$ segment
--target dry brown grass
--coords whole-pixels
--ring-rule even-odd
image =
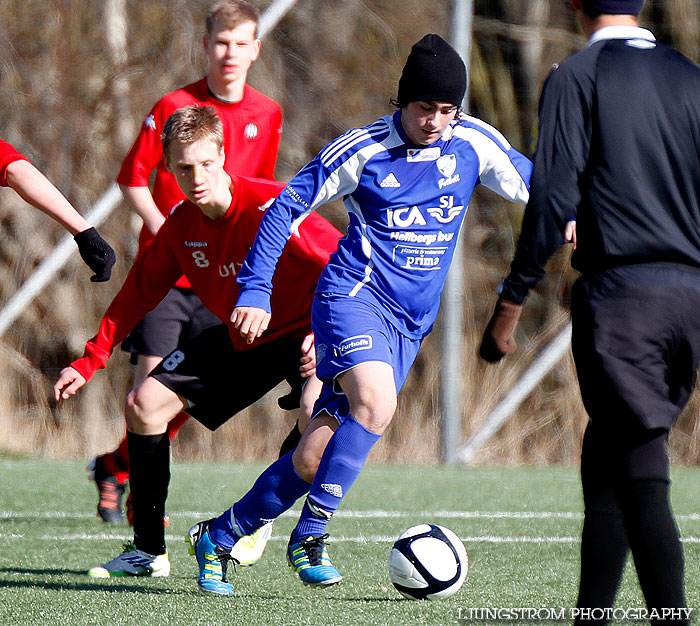
[[[84,0],[5,0],[0,18],[0,98],[3,103],[0,137],[17,144],[84,212],[115,177],[131,138],[150,107],[163,94],[202,75],[201,24],[209,0],[149,0],[127,3],[128,39],[125,58],[117,58],[107,46],[105,4]],[[285,113],[285,125],[277,177],[287,180],[330,139],[350,127],[365,124],[386,113],[409,46],[428,31],[448,35],[450,1],[302,0],[267,40],[250,78],[254,85],[280,102]],[[134,253],[136,225],[122,205],[101,229],[120,254],[120,262],[111,283],[95,286],[76,255],[0,340],[0,449],[46,455],[87,457],[113,447],[124,433],[121,406],[132,376],[125,356],[117,350],[107,371],[100,372],[80,396],[57,409],[47,399],[58,370],[77,356],[124,277]],[[480,426],[497,401],[566,320],[569,288],[575,277],[564,253],[553,259],[547,277],[529,299],[518,336],[520,351],[502,364],[488,367],[475,356],[480,334],[493,305],[496,286],[506,272],[519,230],[520,209],[478,190],[467,218],[464,252],[465,286],[462,436],[464,440]],[[470,81],[470,111],[500,129],[519,150],[530,154],[539,88],[551,65],[583,44],[564,2],[503,0],[499,2],[476,2]],[[478,455],[479,462],[538,463],[576,463],[585,420],[570,356],[553,370]],[[430,463],[439,461],[440,390],[442,364],[441,323],[423,348],[401,396],[395,423],[373,452],[373,460]],[[272,394],[213,434],[194,422],[186,425],[173,448],[180,458],[245,460],[273,458],[292,418],[278,410]],[[6,302],[63,234],[57,226],[4,190],[0,194],[0,302]],[[648,0],[643,18],[663,40],[675,44],[696,62],[700,57],[696,0]],[[696,463],[700,460],[699,423],[700,398],[695,393],[670,440],[674,462]],[[325,213],[342,225],[343,210],[337,206]]]

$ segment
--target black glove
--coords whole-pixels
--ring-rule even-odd
[[[494,363],[501,360],[504,356],[511,353],[518,347],[512,336],[522,311],[522,306],[505,300],[498,300],[493,314],[484,332],[479,350],[480,357],[486,361]]]
[[[94,227],[92,227],[75,235],[74,239],[79,248],[79,252],[83,260],[95,274],[89,279],[93,282],[104,282],[110,280],[112,269],[116,261],[116,256],[113,250],[106,241],[102,238]]]

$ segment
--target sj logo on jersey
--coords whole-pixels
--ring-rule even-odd
[[[409,228],[417,225],[422,226],[428,225],[426,219],[418,206],[414,206],[387,210],[387,221],[389,227]],[[433,218],[442,224],[446,224],[454,220],[463,211],[464,205],[454,205],[454,196],[440,196],[440,207],[430,207],[426,209],[428,214]]]
[[[443,176],[438,182],[438,185],[440,189],[457,182],[460,180],[460,174],[455,174],[456,168],[456,156],[451,154],[441,156],[436,162],[438,169]]]
[[[452,221],[461,213],[464,208],[463,205],[454,206],[454,197],[450,195],[451,196],[440,196],[440,207],[427,208],[428,213],[435,219],[442,224],[446,224]]]

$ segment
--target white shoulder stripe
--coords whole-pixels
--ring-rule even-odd
[[[505,150],[497,143],[496,138],[490,136],[476,128],[459,127],[459,136],[468,141],[476,154],[479,161],[479,178],[481,183],[496,193],[509,200],[523,204],[526,204],[529,197],[529,193],[527,184]]]
[[[505,137],[495,128],[479,119],[468,115],[464,115],[460,118],[475,126],[485,131],[489,134],[493,136],[494,139],[500,143],[502,148],[506,151],[509,151],[512,147]],[[469,130],[456,125],[455,129],[457,136],[462,136],[459,130]]]
[[[328,144],[321,152],[318,158],[325,159],[328,154],[336,149],[341,144],[351,139],[358,134],[365,132],[370,132],[379,127],[387,127],[386,122],[382,119],[381,119],[365,127],[352,129],[349,130]]]
[[[379,120],[383,123],[375,123],[366,127],[350,131],[333,142],[326,147],[319,156],[323,164],[327,167],[341,155],[360,142],[389,131],[385,122]]]
[[[356,145],[370,138],[369,133],[363,132],[364,133],[357,134],[350,138],[346,142],[341,145],[339,145],[335,151],[328,154],[322,161],[324,166],[328,167],[339,157],[347,152]]]
[[[328,167],[341,156],[349,152],[357,145],[363,142],[385,134],[386,130],[378,131],[366,133],[356,136],[350,141],[343,146],[339,146],[335,152],[330,154],[322,161],[324,166]]]
[[[310,210],[314,210],[333,199],[352,193],[357,187],[362,172],[367,162],[378,153],[385,151],[387,147],[380,142],[376,142],[363,147],[354,153],[343,163],[328,176],[310,204]]]
[[[327,158],[329,154],[335,151],[340,147],[346,144],[357,136],[367,131],[363,128],[357,128],[349,131],[339,137],[330,143],[323,149],[319,155],[319,157],[323,162]]]

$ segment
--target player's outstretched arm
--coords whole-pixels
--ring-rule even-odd
[[[101,282],[109,280],[116,258],[114,251],[99,234],[76,210],[55,186],[34,166],[26,160],[18,160],[8,165],[6,175],[8,185],[20,195],[25,201],[54,219],[73,235],[82,258],[95,274],[90,279],[94,282]]]
[[[231,316],[231,321],[240,332],[242,336],[249,345],[256,339],[261,336],[268,327],[271,315],[263,309],[255,307],[248,307],[244,306],[235,308]]]
[[[7,184],[15,191],[28,203],[37,208],[58,222],[73,235],[88,229],[92,226],[79,214],[62,194],[36,167],[26,160],[19,160],[10,164],[7,169]]]
[[[85,378],[70,366],[63,369],[60,374],[59,378],[54,385],[54,398],[56,402],[60,402],[60,400],[68,398],[76,394],[79,389],[86,384]]]

